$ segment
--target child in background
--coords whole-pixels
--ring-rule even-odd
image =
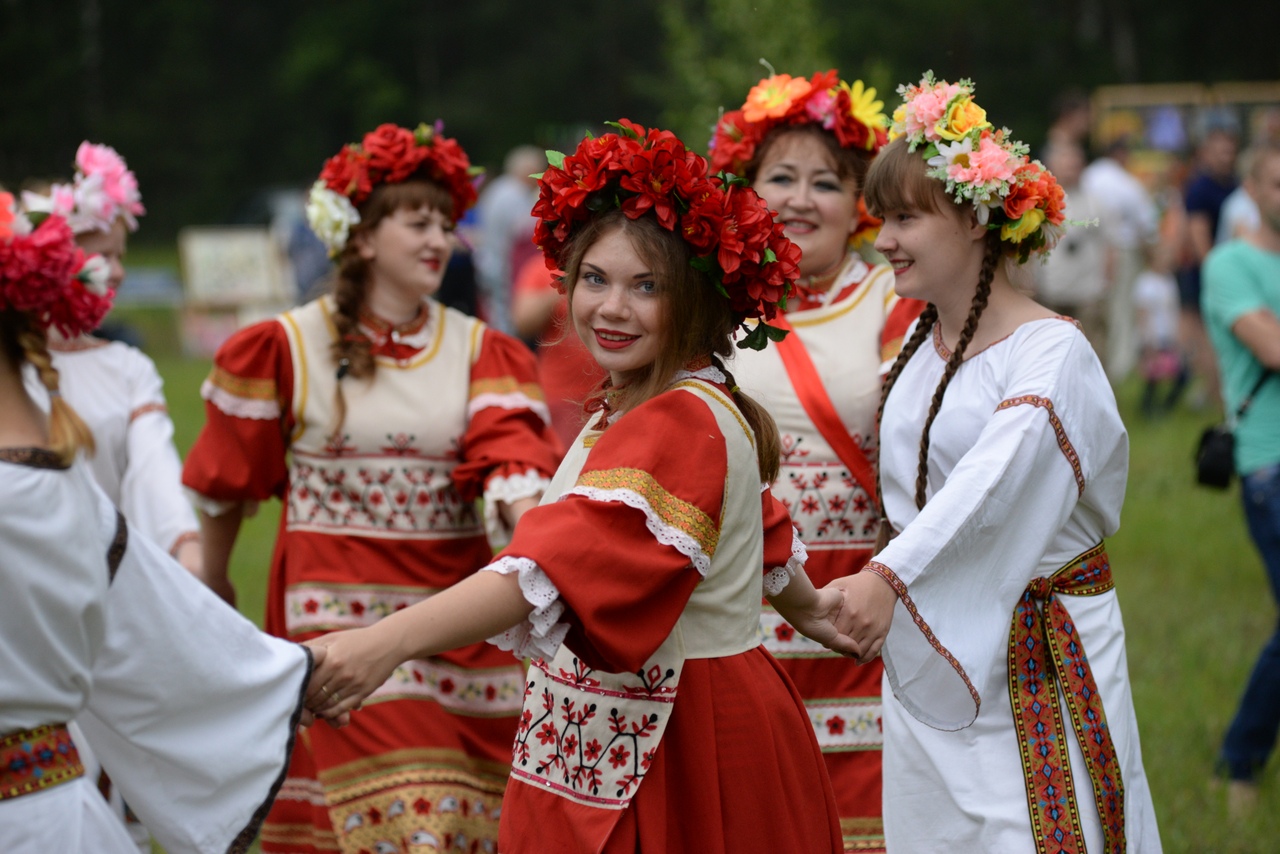
[[[1142,403],[1143,414],[1150,417],[1166,413],[1176,405],[1187,385],[1188,371],[1185,357],[1178,343],[1179,306],[1177,284],[1172,274],[1172,251],[1162,243],[1151,246],[1147,251],[1147,265],[1135,280],[1133,296],[1141,351],[1140,363],[1144,384]]]

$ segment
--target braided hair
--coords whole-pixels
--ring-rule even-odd
[[[95,449],[93,434],[78,414],[62,397],[59,388],[60,375],[54,366],[48,349],[46,333],[35,321],[30,313],[7,310],[0,313],[0,340],[11,364],[19,366],[24,362],[31,362],[50,397],[49,447],[65,463],[69,464],[81,449],[91,456]]]

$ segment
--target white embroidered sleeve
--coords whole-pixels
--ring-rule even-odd
[[[510,651],[519,658],[551,658],[558,651],[570,625],[558,621],[564,611],[564,604],[554,583],[532,559],[506,556],[481,569],[507,575],[517,572],[520,587],[525,599],[535,608],[527,620],[487,640],[501,649]]]
[[[807,559],[807,550],[800,538],[797,531],[793,528],[791,555],[785,566],[772,569],[764,576],[764,591],[766,596],[774,596],[782,592],[794,577],[803,570]]]
[[[503,548],[510,540],[512,529],[505,521],[499,511],[499,502],[510,504],[520,499],[540,497],[549,485],[550,480],[535,469],[528,469],[522,473],[505,476],[497,476],[490,478],[486,484],[484,494],[484,525],[491,546],[495,549]]]

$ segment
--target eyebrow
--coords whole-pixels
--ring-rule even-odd
[[[582,267],[590,268],[590,269],[598,273],[607,274],[606,270],[590,262],[582,261]],[[655,275],[650,271],[636,274],[633,278],[636,279],[651,278]]]

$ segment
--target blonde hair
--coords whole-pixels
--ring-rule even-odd
[[[773,482],[779,473],[780,443],[776,422],[762,406],[740,390],[722,360],[732,354],[735,320],[726,299],[719,294],[706,275],[691,267],[692,249],[682,237],[661,227],[650,215],[631,220],[620,209],[613,209],[591,219],[574,234],[565,247],[561,260],[570,308],[584,255],[596,241],[618,230],[629,239],[638,256],[651,268],[662,299],[664,340],[653,363],[624,388],[612,391],[611,409],[631,409],[665,391],[675,373],[699,358],[710,355],[725,375],[736,405],[755,434],[759,469],[762,482]]]
[[[81,449],[90,456],[96,451],[92,432],[71,405],[64,400],[59,389],[59,373],[53,365],[47,344],[46,332],[37,323],[30,313],[7,310],[0,313],[0,340],[11,363],[19,370],[24,362],[32,364],[42,384],[48,392],[50,400],[49,447],[65,463],[70,464]]]

